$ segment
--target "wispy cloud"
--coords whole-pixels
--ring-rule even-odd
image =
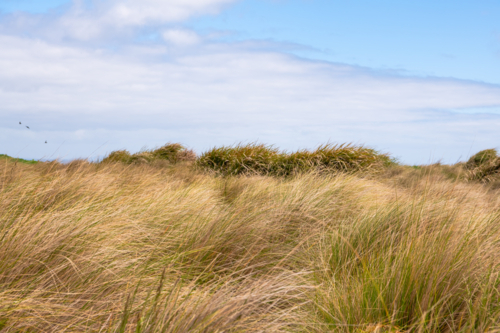
[[[113,35],[121,34],[130,35],[135,29],[147,26],[155,26],[184,21],[192,16],[217,13],[225,6],[236,0],[106,0],[73,0],[72,4],[61,16],[59,11],[43,15],[36,15],[25,13],[15,13],[4,17],[3,31],[13,29],[18,31],[29,32],[34,35],[56,40],[73,39],[83,41],[91,41],[96,39],[109,37]]]

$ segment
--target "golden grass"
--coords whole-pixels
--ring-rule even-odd
[[[430,167],[423,170],[405,169],[376,174],[308,173],[286,178],[259,176],[216,177],[202,172],[188,163],[162,165],[110,163],[94,164],[78,160],[64,166],[56,162],[30,165],[4,161],[0,171],[0,331],[10,332],[500,332],[500,206],[498,192],[476,183],[467,183]]]

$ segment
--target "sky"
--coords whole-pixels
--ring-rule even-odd
[[[342,0],[0,0],[0,154],[32,159],[101,158],[113,150],[126,149],[132,152],[157,147],[169,142],[179,142],[200,153],[216,146],[255,142],[271,144],[285,150],[312,149],[323,143],[355,143],[389,153],[405,164],[452,163],[466,159],[479,150],[500,146],[500,2],[491,0],[466,1]]]

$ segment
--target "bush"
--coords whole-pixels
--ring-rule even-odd
[[[196,158],[194,151],[190,150],[178,143],[169,143],[161,147],[153,150],[144,150],[138,153],[131,155],[128,151],[124,150],[113,151],[102,161],[103,163],[116,162],[121,162],[126,164],[139,163],[150,163],[156,161],[167,161],[173,164],[183,161],[194,161]]]
[[[491,181],[496,176],[500,175],[500,157],[499,157],[496,149],[487,149],[479,152],[474,155],[465,163],[465,167],[467,171],[467,178],[470,180],[478,180],[482,181],[487,182]]]
[[[387,154],[381,154],[374,150],[360,146],[355,146],[348,144],[334,145],[330,144],[326,144],[319,147],[314,152],[304,151],[297,152],[287,155],[285,159],[290,166],[292,170],[296,170],[305,171],[312,168],[316,169],[320,169],[343,171],[355,171],[379,168],[390,165],[394,163]]]
[[[487,164],[498,160],[498,156],[497,151],[496,149],[487,149],[479,152],[474,155],[470,158],[466,164],[467,168],[472,168]]]
[[[116,162],[129,163],[131,156],[129,152],[125,150],[117,150],[119,151],[114,151],[110,153],[107,157],[103,159],[102,163],[111,162]]]
[[[200,167],[213,170],[224,175],[252,174],[286,176],[309,171],[356,171],[381,168],[395,163],[388,155],[379,153],[372,149],[348,144],[337,145],[327,144],[320,146],[315,151],[301,150],[293,153],[281,152],[272,146],[252,143],[244,146],[226,147],[215,148],[203,154],[197,162]]]
[[[201,155],[197,161],[197,163],[201,168],[214,170],[219,173],[231,175],[244,174],[268,174],[272,172],[272,167],[280,157],[280,153],[276,148],[262,144],[253,143],[246,145],[238,145],[234,147],[224,147],[214,148]]]

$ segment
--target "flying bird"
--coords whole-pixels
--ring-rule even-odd
[[[27,129],[30,129],[29,126],[26,126]]]
[[[23,123],[19,122],[20,125]]]
[[[45,141],[45,144],[47,144],[47,141]]]

